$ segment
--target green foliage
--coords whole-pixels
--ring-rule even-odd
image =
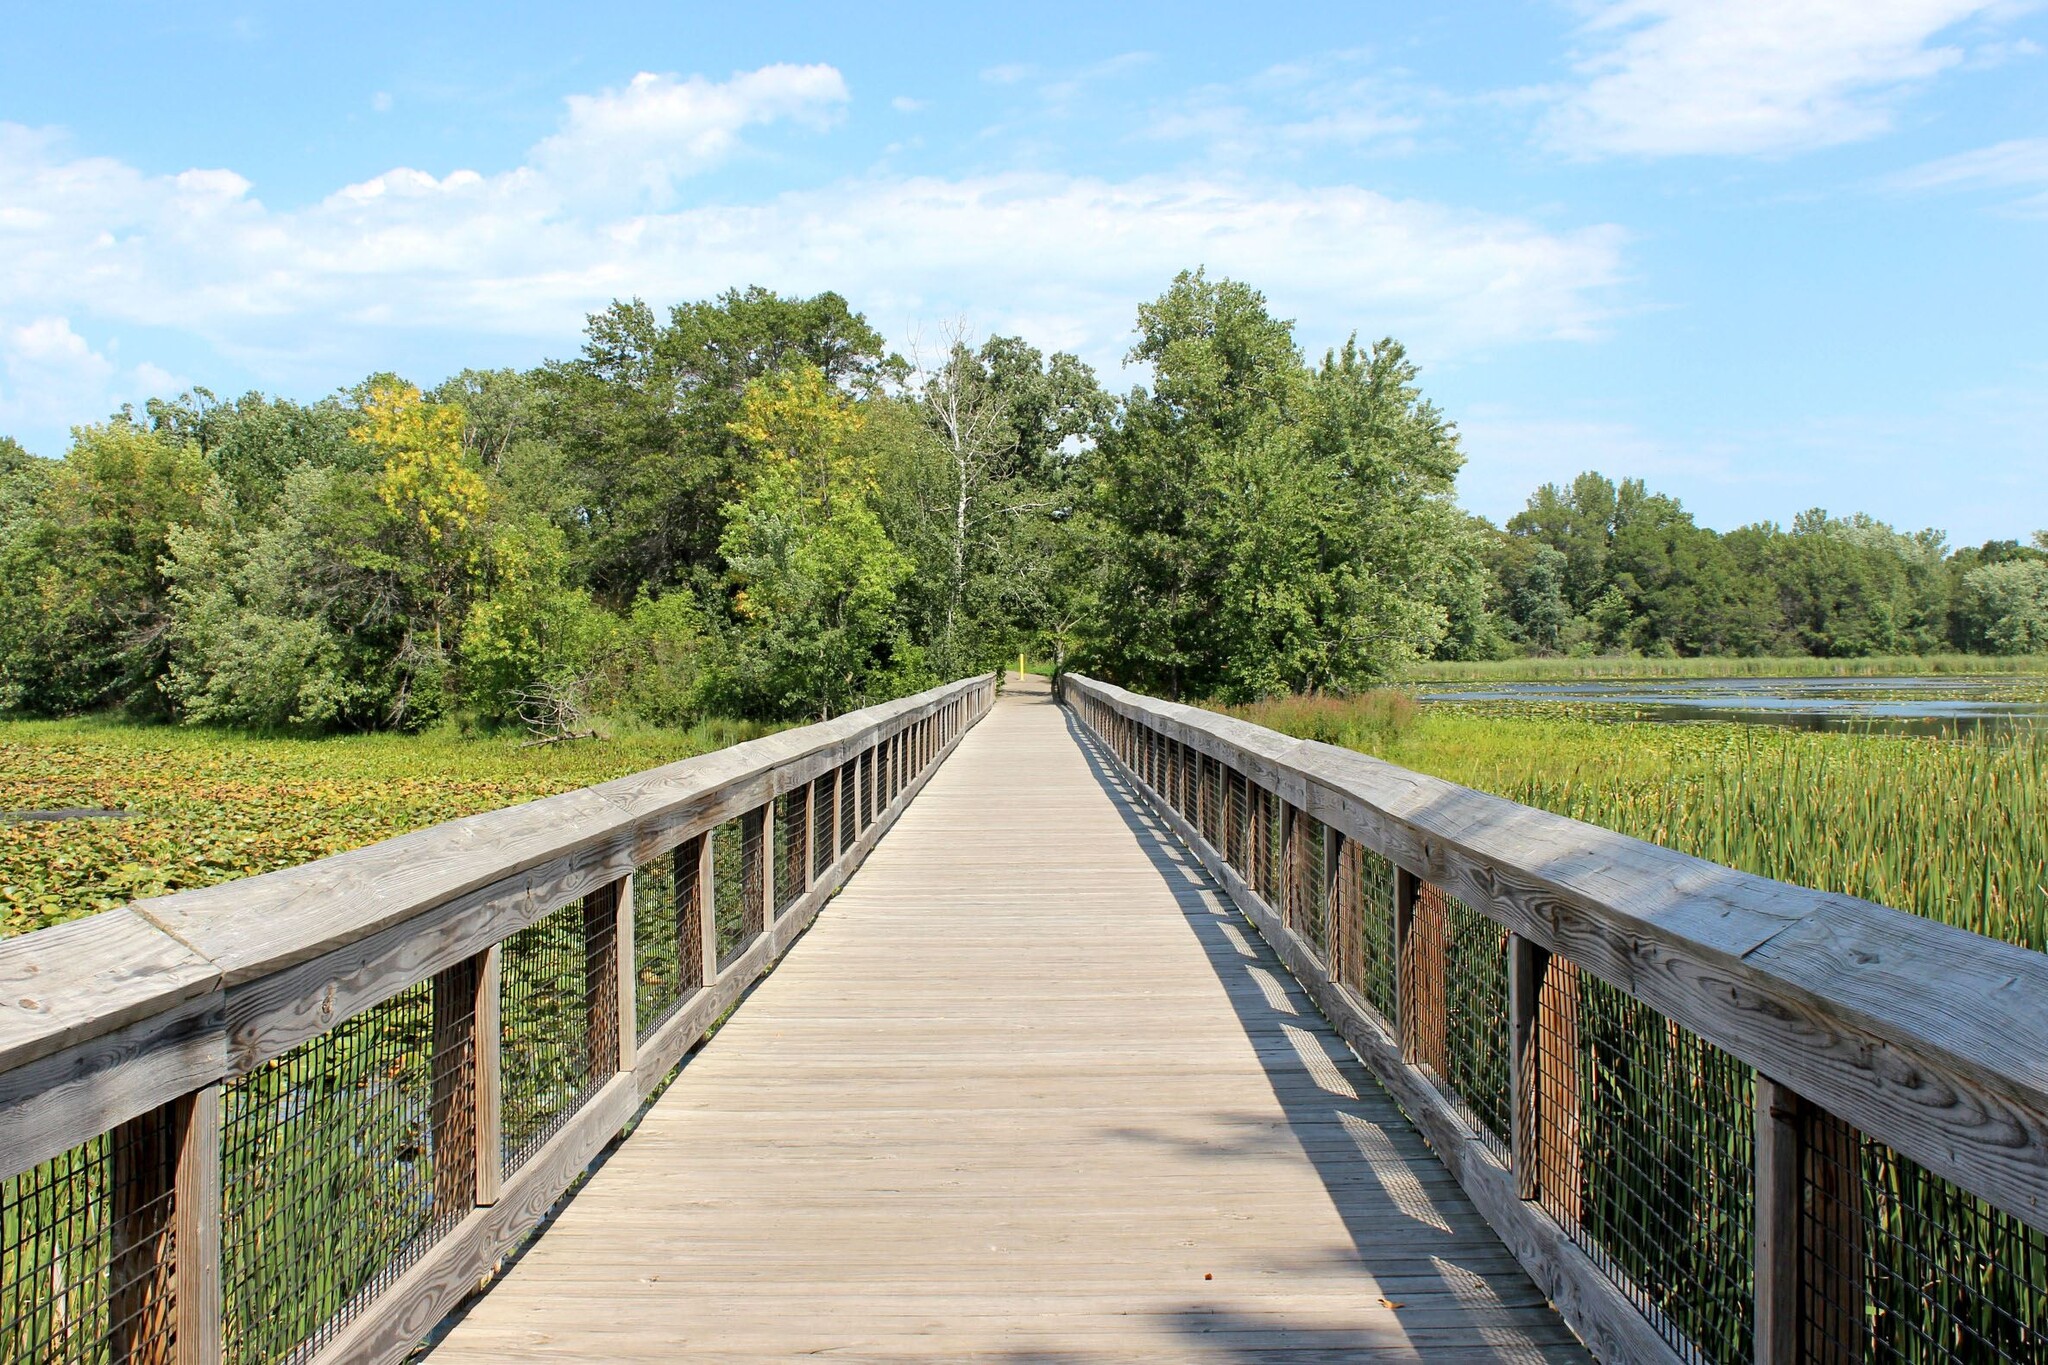
[[[619,630],[615,618],[597,608],[588,591],[571,583],[566,539],[558,528],[535,516],[497,527],[486,556],[487,568],[483,588],[470,604],[461,635],[462,681],[472,711],[485,723],[500,724],[517,720],[521,703],[541,684],[572,685],[590,673]]]
[[[1963,597],[1961,612],[1968,643],[1992,653],[2017,655],[2048,652],[2048,556],[2010,559],[1977,567],[1962,577]]]
[[[0,551],[0,707],[36,714],[58,714],[124,704],[147,714],[161,705],[155,686],[166,665],[171,622],[162,565],[171,528],[197,514],[207,470],[195,451],[123,419],[77,429],[65,459],[48,469],[16,459],[0,490],[0,511],[11,531]]]
[[[1288,323],[1269,316],[1263,297],[1245,285],[1192,272],[1140,312],[1140,339],[1130,358],[1153,367],[1155,388],[1134,390],[1123,405],[1122,421],[1104,434],[1091,509],[1103,526],[1104,585],[1086,634],[1089,664],[1144,689],[1237,700],[1293,690],[1357,689],[1434,650],[1448,635],[1450,603],[1470,600],[1480,579],[1477,560],[1457,552],[1469,529],[1450,498],[1461,459],[1454,430],[1415,388],[1416,369],[1396,342],[1384,340],[1365,352],[1350,343],[1312,370],[1301,360]]]
[[[909,689],[924,678],[921,655],[911,644],[897,610],[897,592],[913,565],[890,540],[868,499],[875,486],[873,467],[854,438],[866,423],[862,413],[814,367],[802,363],[788,374],[751,383],[733,429],[757,454],[756,468],[744,495],[725,509],[728,520],[720,548],[733,588],[734,631],[722,696],[741,715],[825,717]]]
[[[726,506],[739,492],[747,448],[733,429],[748,384],[801,364],[813,367],[833,385],[870,395],[901,368],[885,354],[880,336],[835,293],[791,299],[757,287],[674,308],[665,323],[642,301],[619,302],[590,318],[584,352],[577,360],[549,365],[539,373],[538,430],[566,450],[588,486],[588,580],[602,598],[629,602],[642,585],[658,590],[688,580],[695,571],[716,571]]]
[[[792,297],[753,287],[659,311],[636,298],[591,315],[580,355],[531,371],[465,369],[428,392],[383,372],[308,405],[253,393],[225,402],[202,387],[79,430],[63,460],[43,461],[0,439],[0,712],[55,716],[99,709],[295,734],[515,720],[523,697],[572,695],[630,722],[680,724],[721,712],[771,718],[820,715],[1032,653],[1158,693],[1240,700],[1299,692],[1353,694],[1426,663],[1550,656],[1626,658],[2044,650],[2043,547],[2008,540],[1948,552],[1941,536],[1817,511],[1720,535],[1641,482],[1591,473],[1539,489],[1503,529],[1456,508],[1457,431],[1419,390],[1417,368],[1397,342],[1348,343],[1312,363],[1255,288],[1193,270],[1139,309],[1131,359],[1149,368],[1149,384],[1113,401],[1081,361],[1010,338],[949,333],[940,352],[907,365],[839,294]]]
[[[704,609],[691,592],[679,590],[657,596],[642,592],[616,635],[604,669],[604,697],[616,707],[646,723],[661,726],[689,726],[709,716],[710,692],[715,679],[717,638],[711,632]]]

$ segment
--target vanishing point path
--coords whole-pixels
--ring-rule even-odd
[[[1585,1353],[1418,1136],[1209,879],[1098,759],[1039,685],[1009,694],[973,729],[841,892],[524,1254],[434,1348],[435,1363],[829,1357],[842,1360],[1586,1360]]]

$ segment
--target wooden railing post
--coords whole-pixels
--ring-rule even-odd
[[[453,1216],[454,1210],[467,1210],[479,1201],[479,1165],[491,1163],[497,1153],[480,1148],[479,1091],[483,1084],[480,1066],[480,1024],[491,1013],[483,998],[487,959],[497,952],[495,948],[473,955],[434,975],[432,986],[432,1077],[430,1119],[435,1183],[434,1202],[436,1216]]]
[[[1413,1062],[1415,1054],[1415,984],[1412,978],[1412,943],[1415,911],[1421,882],[1415,874],[1397,865],[1395,869],[1392,914],[1393,944],[1396,964],[1395,997],[1396,1024],[1400,1053],[1404,1061]]]
[[[213,1365],[221,1359],[220,1323],[221,1087],[214,1085],[183,1095],[120,1125],[109,1137],[111,1199],[107,1215],[112,1246],[107,1313],[112,1359],[122,1365]]]
[[[1864,1306],[1864,1240],[1861,1169],[1861,1137],[1852,1126],[1759,1072],[1755,1084],[1755,1336],[1757,1365],[1855,1365],[1863,1359],[1867,1327]]]
[[[633,1069],[636,1041],[632,914],[632,879],[630,874],[585,896],[583,903],[584,979],[590,1071],[595,1077]]]
[[[176,1365],[214,1365],[222,1359],[222,1290],[221,1267],[222,1183],[222,1086],[216,1083],[185,1096],[177,1152],[174,1224],[177,1264]]]
[[[494,945],[477,956],[479,962],[473,1039],[475,1083],[475,1203],[487,1207],[498,1203],[503,1177],[502,961],[502,945]]]

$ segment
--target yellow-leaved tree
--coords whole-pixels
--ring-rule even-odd
[[[387,508],[421,533],[432,546],[461,537],[481,520],[489,505],[486,483],[463,449],[463,411],[456,405],[428,403],[414,386],[382,380],[373,387],[363,407],[364,420],[350,430],[353,438],[370,446],[383,461],[376,492]]]
[[[859,439],[866,420],[859,407],[813,366],[800,365],[750,383],[732,430],[746,442],[756,461],[743,476],[744,495],[725,509],[728,519],[720,549],[728,564],[740,628],[731,660],[728,702],[747,714],[813,713],[821,718],[906,690],[920,675],[921,655],[910,645],[897,595],[913,568],[907,556],[891,541],[869,501],[874,485],[873,461]]]
[[[856,404],[813,365],[802,364],[749,383],[740,416],[729,428],[750,447],[758,462],[745,481],[751,492],[774,480],[788,484],[789,490],[829,515],[836,498],[863,498],[874,489],[874,472],[854,439],[863,429],[867,420]]]

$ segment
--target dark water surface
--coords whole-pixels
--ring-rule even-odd
[[[1934,677],[1850,678],[1755,678],[1434,684],[1419,695],[1423,701],[1446,703],[1539,703],[1587,711],[1588,717],[1656,722],[1728,722],[1777,725],[1810,730],[1859,730],[1928,735],[2034,726],[2048,722],[2048,679],[1952,676]]]

